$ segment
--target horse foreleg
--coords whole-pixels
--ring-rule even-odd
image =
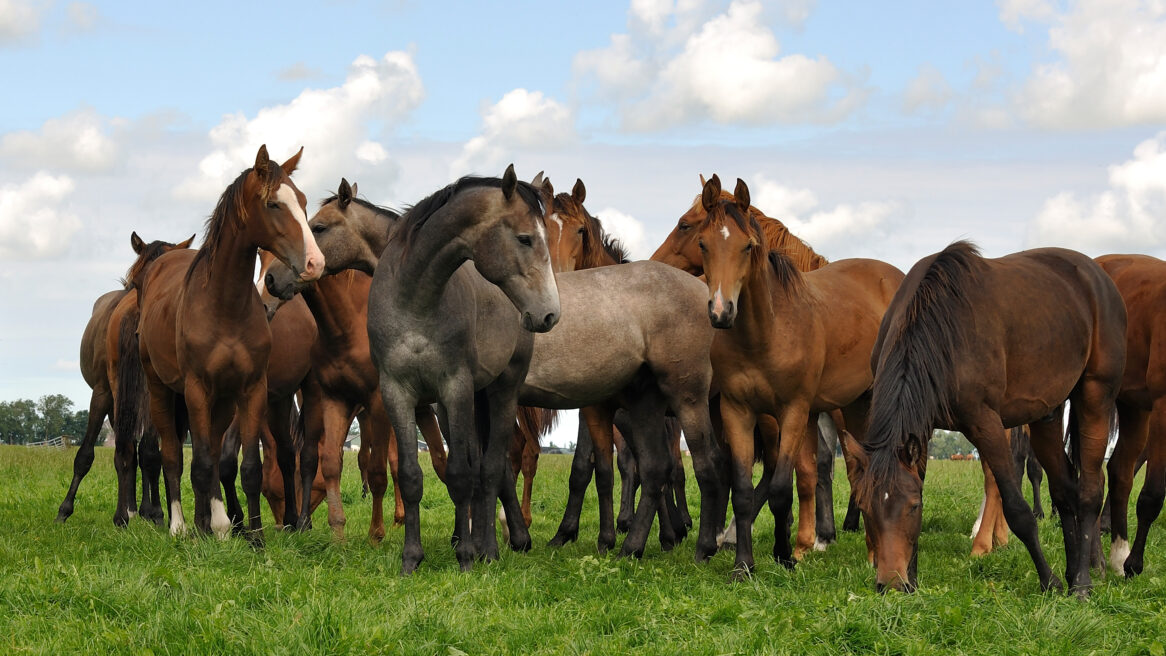
[[[392,452],[397,450],[396,439],[382,401],[374,395],[368,399],[365,412],[357,416],[361,421],[362,448],[366,441],[370,447],[370,455],[367,462],[366,477],[369,489],[372,494],[372,510],[368,538],[374,543],[379,543],[385,537],[384,514],[384,499],[388,485],[387,468],[391,470],[395,479],[399,470],[398,455]],[[403,520],[404,508],[402,503],[399,509],[401,521]],[[397,522],[397,509],[395,506],[393,521]],[[395,485],[395,500],[400,500]]]
[[[328,509],[328,523],[337,539],[343,539],[346,520],[340,493],[340,479],[342,466],[343,446],[353,415],[353,408],[342,400],[327,398],[322,401],[322,409],[324,443],[318,454],[319,462],[319,472],[323,479]],[[369,468],[375,466],[374,458],[370,458]]]
[[[262,547],[264,543],[261,514],[262,462],[260,452],[260,434],[268,430],[267,417],[267,391],[265,376],[260,382],[244,392],[236,409],[236,413],[239,419],[240,435],[242,447],[242,458],[240,473],[243,490],[247,500],[248,528],[247,536],[253,547]]]
[[[591,406],[580,410],[581,421],[586,424],[592,439],[595,468],[595,484],[598,497],[600,528],[597,543],[599,553],[605,553],[615,546],[616,536],[614,518],[613,495],[614,472],[613,465],[613,449],[614,443],[613,428],[614,412],[606,406]]]
[[[789,525],[784,521],[791,511],[793,499],[792,488],[793,471],[808,442],[807,431],[809,424],[808,408],[804,402],[791,402],[786,405],[780,419],[781,435],[776,468],[769,486],[769,504],[775,520],[775,541],[773,552],[775,561],[789,569],[797,563],[791,550]],[[810,519],[808,537],[811,541],[814,535],[812,498],[805,513]],[[812,491],[814,484],[811,478],[807,490]],[[816,457],[811,468],[816,475]]]
[[[835,453],[838,441],[837,430],[829,414],[820,413],[810,434],[810,440],[817,433],[817,451],[816,455],[817,479],[815,494],[816,540],[813,548],[818,551],[824,551],[828,545],[836,542],[836,533],[833,503],[833,488]]]
[[[802,560],[807,552],[816,548],[816,505],[815,500],[818,470],[818,449],[817,416],[811,416],[806,431],[801,450],[796,455],[795,465],[797,474],[796,482],[798,498],[798,528],[793,556],[795,560]],[[825,550],[824,543],[820,550]]]
[[[590,482],[594,466],[594,445],[585,421],[579,420],[576,446],[572,458],[571,470],[568,482],[568,499],[561,522],[555,534],[548,543],[549,547],[558,547],[577,539],[580,516],[586,490]]]
[[[997,530],[997,524],[1003,521],[1003,514],[1002,503],[998,487],[992,472],[986,461],[982,460],[981,464],[984,478],[984,500],[982,504],[980,516],[974,526],[971,556],[981,556],[990,553],[994,546],[994,535]],[[995,544],[1003,544],[1002,541]]]
[[[626,435],[631,433],[632,429],[629,423],[624,423],[623,427],[626,431],[617,426],[613,431],[613,439],[617,452],[616,462],[619,470],[621,483],[621,497],[620,506],[616,521],[616,528],[618,533],[625,533],[629,530],[632,518],[635,513],[636,493],[640,486],[639,476],[636,458],[631,449],[626,446],[627,440]]]
[[[533,437],[526,440],[522,453],[521,468],[523,479],[522,512],[525,525],[529,527],[532,523],[531,503],[532,503],[533,482],[537,472],[539,458],[541,453],[541,449],[537,437]]]
[[[445,446],[442,439],[442,432],[436,415],[431,406],[426,405],[415,409],[415,420],[429,451],[431,463],[436,474],[441,481],[445,481],[446,464],[447,460]]]
[[[242,531],[245,519],[242,508],[237,495],[236,482],[238,475],[238,454],[240,446],[239,428],[236,420],[231,423],[223,435],[221,442],[218,471],[227,513],[232,529],[237,532]]]

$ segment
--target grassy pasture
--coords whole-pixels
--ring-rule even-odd
[[[555,551],[543,546],[555,531],[565,499],[570,456],[543,456],[536,486],[532,553],[504,553],[500,561],[460,574],[449,543],[451,503],[422,457],[427,476],[422,522],[426,561],[412,578],[399,577],[401,531],[393,528],[381,546],[367,543],[369,501],[361,499],[355,458],[350,453],[342,480],[349,539],[335,543],[322,511],[316,512],[316,529],[306,534],[267,534],[267,548],[255,552],[243,540],[176,539],[137,518],[123,531],[111,525],[115,493],[111,449],[102,449],[78,496],[75,514],[65,526],[52,523],[69,480],[74,451],[0,446],[0,649],[6,653],[235,654],[370,653],[469,654],[485,653],[698,654],[769,653],[1083,653],[1162,654],[1166,638],[1166,526],[1152,532],[1145,575],[1129,581],[1111,576],[1097,583],[1090,601],[1040,594],[1030,558],[1015,537],[1003,550],[980,559],[969,558],[969,532],[981,495],[979,463],[934,462],[928,472],[919,568],[919,593],[876,595],[861,534],[843,534],[829,552],[812,554],[791,573],[772,561],[773,521],[766,510],[756,526],[757,573],[749,583],[727,584],[733,558],[723,553],[705,566],[692,563],[692,539],[663,554],[654,534],[642,562],[596,555],[597,514],[593,491],[585,507],[580,542]],[[1054,520],[1041,521],[1042,541],[1055,570],[1064,572],[1059,529]],[[840,460],[835,494],[840,521],[847,493]],[[183,496],[189,522],[193,518],[189,486]],[[689,496],[695,512],[698,493],[690,475]]]

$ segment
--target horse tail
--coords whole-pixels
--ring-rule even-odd
[[[559,412],[558,410],[525,406],[519,406],[516,415],[518,426],[518,431],[528,438],[536,442],[541,442],[541,438],[546,436],[557,425]]]
[[[922,472],[926,465],[927,443],[936,424],[949,423],[951,419],[948,395],[954,372],[954,354],[962,349],[970,322],[971,309],[966,299],[976,284],[976,273],[981,263],[979,252],[969,241],[958,241],[913,268],[907,280],[918,280],[913,286],[904,285],[896,295],[884,318],[875,355],[875,374],[866,447],[870,457],[870,476],[865,477],[868,494],[875,484],[892,483],[900,460],[916,464]]]
[[[117,391],[115,395],[114,418],[115,439],[119,441],[127,439],[137,442],[149,425],[149,400],[140,352],[137,331],[140,315],[140,311],[135,303],[134,309],[126,313],[118,328],[118,343]]]
[[[1065,436],[1065,442],[1067,449],[1067,453],[1072,469],[1079,472],[1081,463],[1081,451],[1079,423],[1076,411],[1070,411]]]

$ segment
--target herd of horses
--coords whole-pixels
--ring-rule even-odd
[[[620,554],[640,556],[657,517],[661,546],[671,550],[691,530],[679,437],[686,439],[701,499],[694,558],[700,562],[735,544],[734,579],[746,578],[754,568],[752,524],[767,501],[775,519],[774,559],[786,567],[835,540],[831,486],[835,441],[842,447],[853,494],[843,529],[863,524],[878,589],[914,590],[929,436],[936,427],[963,432],[980,453],[987,477],[980,553],[1014,532],[1029,550],[1044,590],[1063,588],[1041,551],[1034,514],[1020,491],[1021,452],[1043,467],[1064,536],[1068,589],[1087,596],[1101,549],[1101,524],[1112,533],[1110,564],[1129,577],[1142,572],[1146,537],[1166,494],[1166,333],[1166,263],[1144,255],[1087,256],[1061,248],[1040,248],[988,260],[970,242],[956,242],[903,271],[872,258],[829,261],[753,205],[743,180],[729,193],[714,174],[650,260],[633,262],[586,209],[583,182],[558,195],[541,173],[527,184],[509,167],[501,178],[464,177],[400,213],[363,200],[345,179],[309,220],[305,196],[290,179],[303,151],[278,165],[261,146],[254,163],[226,188],[207,222],[202,248],[130,238],[137,257],[120,288],[99,298],[82,341],[82,372],[93,391],[88,428],[58,520],[68,519],[105,417],[115,426],[118,526],[135,515],[164,524],[158,476],[164,481],[171,534],[187,531],[180,495],[184,437],[189,431],[195,528],[224,538],[233,532],[261,546],[260,498],[265,495],[279,526],[309,529],[314,508],[326,501],[329,526],[342,535],[345,523],[339,488],[343,444],[353,419],[361,424],[360,472],[374,502],[369,537],[385,537],[383,506],[390,471],[395,481],[394,522],[404,524],[403,573],[421,564],[419,431],[454,504],[453,546],[462,570],[498,557],[497,516],[510,549],[528,551],[531,485],[542,435],[560,410],[580,408],[580,437],[571,470],[569,500],[552,546],[577,539],[583,494],[593,476],[599,496],[599,551],[615,548],[617,531],[627,531]],[[1148,464],[1132,546],[1126,519],[1133,474],[1143,458]],[[1108,469],[1107,521],[1101,522],[1106,444],[1115,430],[1119,434]],[[613,500],[614,448],[625,483],[618,519]],[[135,512],[137,467],[144,474],[141,501]],[[760,483],[753,485],[755,462],[764,465]],[[235,490],[241,476],[246,515]],[[263,270],[254,284],[257,251]]]

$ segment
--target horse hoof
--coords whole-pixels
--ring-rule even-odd
[[[411,557],[407,556],[403,556],[403,560],[401,572],[401,576],[411,576],[418,568],[423,559],[422,556]]]
[[[662,539],[660,542],[662,552],[670,552],[678,543],[678,541],[668,541]]]
[[[618,534],[625,534],[629,532],[630,528],[630,520],[622,520],[616,522],[616,530]]]
[[[1139,575],[1143,572],[1143,563],[1141,559],[1134,560],[1133,558],[1127,558],[1127,559],[1124,565],[1124,574],[1126,578],[1132,578]]]
[[[548,547],[561,547],[568,543],[575,542],[577,538],[577,533],[568,533],[558,532],[547,544]]]
[[[620,551],[619,556],[620,559],[626,558],[633,557],[637,559],[637,560],[642,559],[643,553],[643,549],[635,549],[629,550],[626,546]]]
[[[729,579],[730,583],[737,583],[747,581],[752,579],[752,573],[753,567],[745,564],[737,564],[729,574]]]
[[[73,509],[71,506],[67,506],[63,504],[59,509],[58,513],[55,520],[56,523],[65,523],[67,519],[72,515]]]
[[[118,513],[113,516],[113,524],[118,528],[125,528],[128,524],[128,515]]]
[[[783,556],[775,554],[775,561],[786,569],[791,571],[795,568],[797,561],[796,559],[788,556]]]
[[[1062,582],[1057,576],[1051,575],[1048,582],[1042,585],[1042,592],[1054,592],[1058,594],[1062,593],[1064,589]]]
[[[246,534],[246,538],[252,549],[259,551],[265,549],[265,537],[261,528],[253,531],[248,531]]]
[[[515,552],[525,553],[530,551],[532,547],[532,542],[528,537],[524,542],[522,541],[517,542],[513,540],[509,542],[510,549]]]

